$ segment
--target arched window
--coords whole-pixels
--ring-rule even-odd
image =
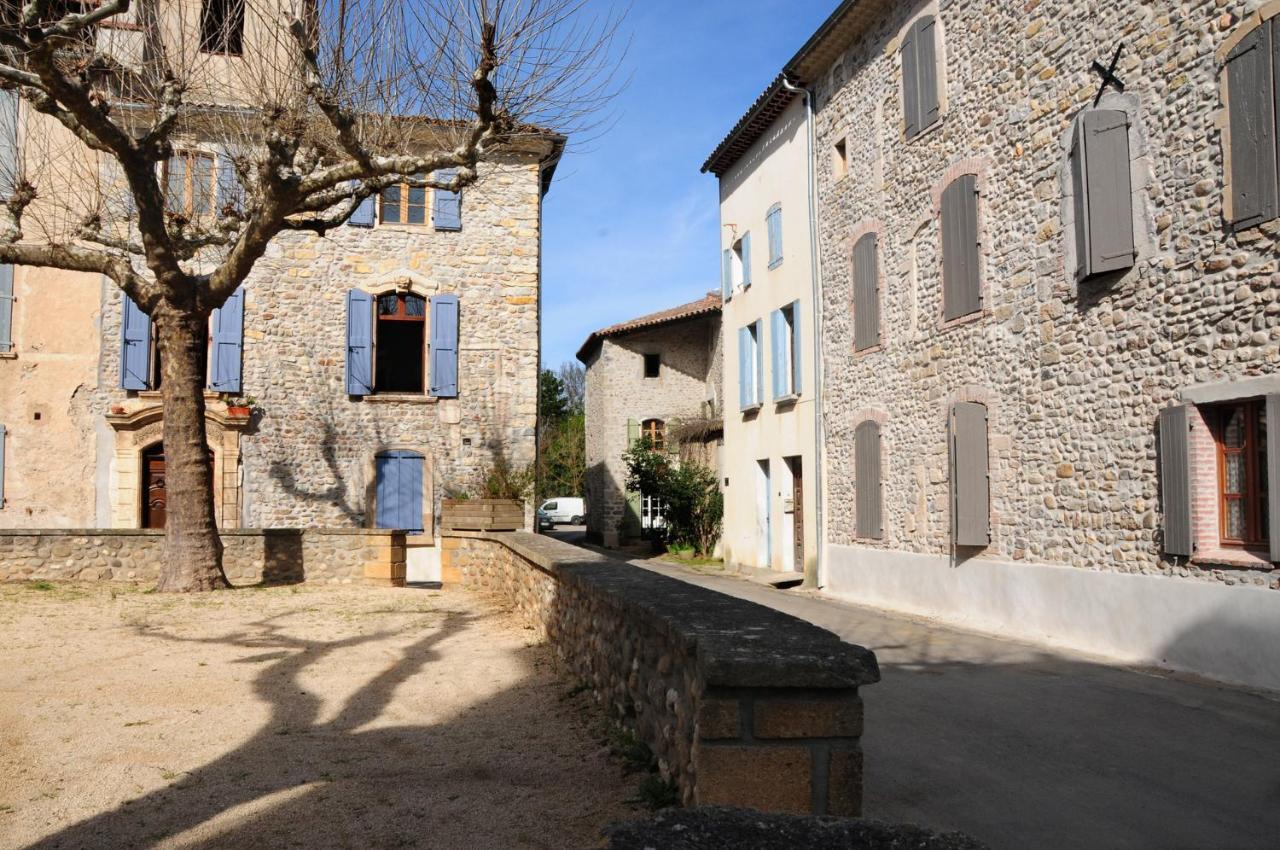
[[[642,423],[641,436],[648,439],[653,449],[661,451],[666,449],[666,427],[664,421],[657,419],[647,419]]]

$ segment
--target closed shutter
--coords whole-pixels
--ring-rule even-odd
[[[1273,65],[1273,33],[1271,25],[1262,25],[1247,35],[1229,54],[1226,65],[1229,107],[1231,170],[1232,228],[1237,232],[1275,218],[1277,214],[1277,149]]]
[[[797,299],[791,305],[791,358],[792,362],[791,385],[791,392],[798,395],[802,392],[802,374],[801,341],[802,337],[801,326],[802,322],[801,315],[800,303]]]
[[[375,219],[375,197],[371,195],[365,198],[358,203],[348,220],[350,226],[370,228],[373,227]]]
[[[1193,553],[1193,541],[1188,406],[1176,405],[1161,410],[1159,416],[1159,429],[1160,487],[1164,525],[1164,553],[1189,558]]]
[[[1270,555],[1270,561],[1280,563],[1280,394],[1273,394],[1266,397],[1266,420],[1268,429],[1267,450],[1267,513]]]
[[[867,233],[855,244],[853,261],[854,273],[854,350],[863,350],[879,344],[878,265],[878,240],[875,233]]]
[[[788,343],[786,331],[786,324],[784,314],[780,309],[772,311],[771,318],[772,385],[774,400],[779,399],[788,393],[786,367]]]
[[[931,126],[938,120],[940,107],[936,53],[936,21],[931,15],[920,19],[915,24],[917,62],[919,125],[921,131]]]
[[[126,294],[122,294],[120,387],[127,390],[145,390],[151,387],[151,318]]]
[[[376,524],[378,528],[403,530],[413,534],[421,534],[423,530],[423,482],[424,460],[422,456],[409,451],[392,451],[379,454],[376,459],[375,507]]]
[[[216,190],[217,194],[217,209],[220,214],[222,210],[229,208],[237,212],[243,212],[245,208],[245,192],[230,156],[222,153],[218,158]]]
[[[0,508],[3,508],[5,503],[4,492],[5,453],[6,429],[4,425],[0,423]]]
[[[0,198],[6,199],[11,196],[17,184],[19,169],[18,120],[19,98],[17,91],[12,89],[0,90]]]
[[[443,294],[431,297],[430,378],[431,396],[451,398],[458,396],[459,301],[454,294]]]
[[[769,263],[771,268],[781,262],[783,256],[782,247],[782,230],[781,209],[780,205],[774,205],[770,210],[767,216],[767,225],[769,248]]]
[[[763,344],[764,332],[762,320],[757,320],[754,325],[755,330],[753,344],[755,352],[754,403],[762,404],[764,400],[764,365]]]
[[[751,235],[749,232],[743,235],[741,242],[742,284],[745,289],[750,286],[752,282],[751,267]]]
[[[1089,110],[1082,114],[1077,124],[1077,137],[1073,149],[1072,173],[1076,195],[1077,279],[1131,268],[1134,262],[1134,245],[1129,165],[1128,116],[1121,110]]]
[[[989,463],[986,407],[980,403],[960,402],[953,406],[951,420],[951,496],[953,543],[962,546],[985,546],[989,544]]]
[[[435,229],[439,231],[461,231],[461,193],[435,189],[433,193],[433,224]],[[457,175],[457,169],[445,169],[436,173],[436,179],[440,181],[452,181]]]
[[[13,343],[12,329],[13,319],[13,299],[14,285],[13,266],[9,264],[0,264],[0,353],[8,353],[12,351]]]
[[[234,292],[221,307],[214,310],[211,319],[213,357],[210,373],[210,388],[217,392],[240,393],[242,384],[242,359],[245,292],[241,286]]]
[[[860,424],[855,431],[855,450],[856,532],[859,537],[871,539],[883,538],[880,428],[876,422],[868,420]]]
[[[732,296],[733,286],[732,272],[733,268],[733,253],[731,249],[725,249],[723,253],[722,266],[722,294],[724,302],[730,300]]]
[[[978,239],[978,203],[976,175],[964,175],[954,180],[944,191],[942,201],[944,317],[949,320],[971,314],[981,309]]]
[[[738,370],[740,409],[745,410],[752,406],[754,401],[754,391],[751,386],[751,378],[754,367],[754,357],[751,351],[751,336],[749,327],[743,327],[739,329],[738,352]]]
[[[372,336],[374,315],[373,311],[374,299],[371,294],[358,290],[349,290],[347,298],[347,327],[346,382],[348,395],[363,396],[373,393],[373,362],[374,348]]]
[[[904,33],[901,51],[902,90],[905,138],[909,140],[915,137],[921,131],[919,103],[918,56],[916,40],[917,32],[914,25]]]

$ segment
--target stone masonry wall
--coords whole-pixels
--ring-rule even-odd
[[[662,776],[677,785],[686,804],[743,806],[757,809],[856,816],[861,810],[862,774],[861,750],[862,705],[857,686],[879,681],[874,654],[816,627],[773,610],[631,566],[546,537],[523,533],[457,535],[443,539],[444,568],[460,571],[465,586],[497,596],[551,643],[573,675],[589,686],[613,719],[632,729],[657,755]],[[748,638],[764,633],[771,636],[767,646]]]
[[[223,531],[224,569],[233,585],[315,582],[330,584],[366,583],[401,586],[405,578],[405,538],[402,532],[383,530],[320,530],[275,529]],[[49,580],[156,582],[165,560],[163,531],[90,529],[50,530],[0,530],[0,581]]]
[[[829,488],[827,528],[830,542],[923,553],[950,551],[946,414],[956,400],[982,400],[990,409],[991,543],[978,557],[1280,586],[1280,571],[1176,564],[1161,559],[1156,414],[1189,385],[1277,373],[1280,362],[1280,286],[1276,258],[1280,221],[1235,235],[1223,223],[1224,174],[1218,48],[1263,3],[1259,0],[1197,0],[1177,3],[947,0],[931,3],[883,4],[879,21],[834,64],[818,85],[816,129],[824,299],[825,404]],[[1126,45],[1117,72],[1127,85],[1124,96],[1109,91],[1100,105],[1130,113],[1137,266],[1117,279],[1076,287],[1067,152],[1073,120],[1099,91],[1091,60],[1109,59],[1118,41]],[[939,195],[951,177],[978,174],[984,310],[971,320],[942,324]],[[938,16],[943,118],[910,142],[903,139],[899,37],[924,10]],[[880,231],[882,349],[853,356],[851,267],[853,237],[871,227]],[[854,428],[867,417],[883,420],[885,536],[880,542],[855,537]],[[838,140],[847,139],[848,175],[838,180],[828,162]]]

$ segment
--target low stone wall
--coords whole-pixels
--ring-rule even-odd
[[[261,529],[220,531],[224,549],[224,568],[232,585],[294,583],[303,581],[336,584],[360,582],[399,586],[405,581],[405,537],[403,532],[377,529]],[[155,582],[165,559],[163,531],[102,529],[0,530],[0,581],[40,580],[117,581]]]
[[[676,783],[686,804],[743,806],[762,810],[855,816],[861,811],[862,761],[859,741],[864,717],[858,687],[880,680],[873,652],[841,641],[836,635],[775,610],[653,573],[543,536],[518,532],[457,535],[442,539],[445,570],[457,571],[465,586],[499,595],[554,646],[568,667],[589,686],[609,711],[655,751],[663,777]]]

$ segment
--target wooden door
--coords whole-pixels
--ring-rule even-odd
[[[141,527],[145,529],[164,529],[167,513],[167,494],[164,450],[162,442],[144,450],[142,461],[142,518]],[[213,480],[214,456],[210,449],[209,455],[210,479]]]
[[[798,456],[789,459],[792,474],[793,494],[793,542],[794,552],[793,569],[802,572],[804,568],[804,511],[802,458]]]

